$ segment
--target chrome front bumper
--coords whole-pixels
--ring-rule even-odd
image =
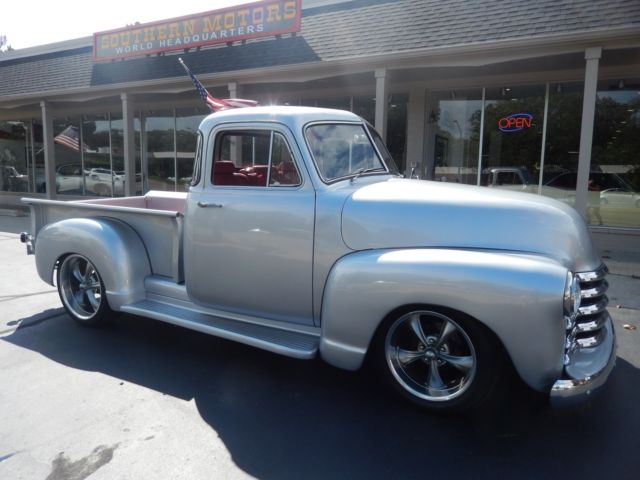
[[[580,304],[577,314],[569,318],[565,318],[566,330],[563,377],[555,382],[550,393],[552,405],[558,406],[580,402],[604,384],[615,364],[616,354],[615,335],[611,318],[607,310],[608,299],[606,294],[608,287],[606,276],[609,270],[603,263],[596,271],[576,273],[580,283]]]
[[[551,405],[555,407],[561,407],[583,402],[593,393],[604,385],[615,364],[616,358],[616,346],[615,335],[611,319],[607,312],[605,321],[601,332],[600,342],[597,346],[590,348],[581,348],[571,353],[571,363],[565,367],[565,378],[556,381],[551,389],[550,396]]]

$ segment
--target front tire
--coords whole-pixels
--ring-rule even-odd
[[[376,361],[383,378],[401,395],[422,407],[439,411],[463,411],[479,405],[487,399],[496,385],[500,371],[500,349],[490,332],[474,320],[461,314],[429,309],[413,309],[387,319],[378,333],[375,348]]]
[[[63,258],[57,272],[57,284],[59,296],[68,314],[76,321],[84,325],[97,326],[105,323],[111,319],[114,313],[109,306],[106,298],[104,284],[98,271],[92,263],[84,256],[77,254],[71,254]]]

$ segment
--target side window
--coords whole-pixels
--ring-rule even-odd
[[[212,184],[217,185],[263,187],[270,186],[288,186],[301,184],[300,177],[285,139],[281,134],[265,130],[247,130],[245,131],[229,131],[220,133],[216,139],[212,177]]]

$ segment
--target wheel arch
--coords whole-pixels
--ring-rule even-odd
[[[567,269],[545,257],[504,252],[433,249],[407,249],[403,250],[374,250],[353,253],[342,258],[335,264],[328,278],[322,304],[320,353],[326,361],[336,366],[352,370],[360,368],[376,333],[388,320],[409,309],[431,307],[443,312],[454,312],[474,320],[498,339],[522,379],[533,388],[544,392],[561,372],[564,344],[564,326],[562,308],[562,298]],[[540,341],[531,342],[532,335],[536,335]]]
[[[59,221],[45,226],[38,234],[36,241],[36,265],[39,276],[46,282],[52,285],[56,269],[63,258],[71,254],[79,254],[90,260],[98,271],[104,283],[108,302],[112,309],[119,310],[121,306],[143,299],[145,295],[144,280],[151,272],[150,263],[147,252],[141,239],[135,230],[127,224],[119,220],[111,218],[72,218]]]

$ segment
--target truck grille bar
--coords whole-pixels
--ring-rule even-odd
[[[606,292],[609,286],[606,277],[608,270],[604,263],[599,269],[591,272],[582,272],[576,274],[579,280],[581,289],[581,301],[575,321],[571,322],[567,325],[567,334],[565,346],[565,365],[569,365],[571,361],[571,354],[577,350],[597,347],[602,343],[604,336],[604,328],[608,315],[606,309],[608,302]]]

